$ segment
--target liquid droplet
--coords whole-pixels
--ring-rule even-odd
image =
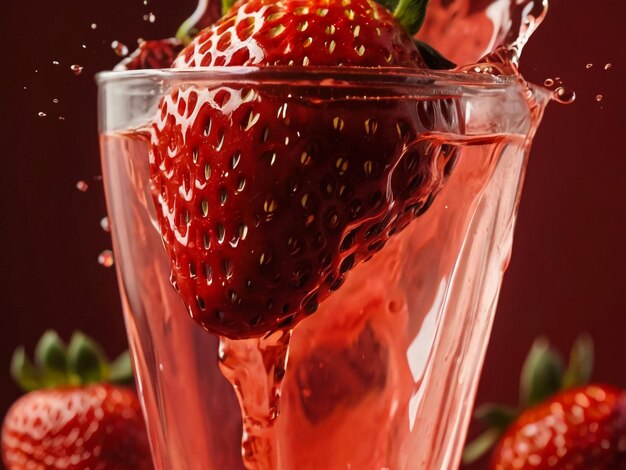
[[[100,225],[102,229],[106,232],[110,232],[110,226],[108,217],[103,217],[100,221]]]
[[[86,192],[88,189],[88,185],[85,181],[81,180],[76,183],[76,187],[79,191],[84,192]]]
[[[611,63],[607,63],[604,67],[605,70],[607,70],[611,68],[612,66],[612,64]]]
[[[59,103],[59,99],[55,98],[51,101],[55,104],[58,104]]]
[[[91,25],[91,29],[93,30],[97,29],[97,25],[96,23],[92,23]]]
[[[98,259],[98,263],[103,266],[108,268],[112,266],[113,266],[114,262],[113,253],[111,250],[104,250],[99,254]]]
[[[589,69],[593,67],[593,64],[592,63],[588,63],[586,66],[587,69]]]
[[[156,21],[156,17],[152,12],[143,16],[143,20],[148,22],[153,23]]]
[[[83,66],[76,64],[74,64],[70,66],[71,71],[77,76],[81,74],[83,70]]]
[[[53,65],[59,65],[59,61],[55,60],[52,61]]]
[[[123,57],[127,55],[129,51],[127,46],[124,44],[118,41],[114,41],[111,43],[111,47],[115,52],[118,56]]]
[[[603,99],[603,95],[599,94],[597,95],[596,96],[596,101],[601,102]]]
[[[65,117],[63,116],[59,116],[58,119],[62,121],[66,120],[65,119]]]
[[[552,79],[549,78],[544,81],[544,85],[549,88],[553,86],[554,86],[555,83],[553,79]]]
[[[40,117],[46,117],[47,115],[47,114],[43,112],[39,112],[38,115]]]
[[[569,88],[565,87],[560,87],[555,90],[554,95],[554,100],[562,104],[570,104],[574,102],[576,98],[575,92]]]

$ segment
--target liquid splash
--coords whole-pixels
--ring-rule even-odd
[[[278,331],[266,337],[243,340],[231,340],[225,337],[220,338],[219,358],[221,371],[234,388],[240,404],[243,418],[242,455],[247,468],[271,469],[276,468],[276,437],[272,429],[280,411],[281,384],[286,372],[291,331]]]
[[[100,226],[102,229],[103,230],[108,233],[110,232],[110,227],[109,218],[105,216],[100,221]]]
[[[111,47],[118,56],[123,57],[127,56],[129,52],[129,51],[128,47],[124,44],[116,40],[111,43]]]
[[[114,265],[114,261],[113,252],[110,250],[103,250],[99,255],[97,260],[99,264],[103,266],[104,267],[109,268],[113,266]]]

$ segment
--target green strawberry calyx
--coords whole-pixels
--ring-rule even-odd
[[[11,375],[19,386],[26,392],[46,388],[56,388],[66,386],[80,386],[99,383],[108,383],[120,385],[130,384],[134,381],[129,352],[125,351],[110,363],[101,347],[90,337],[81,332],[74,332],[67,346],[55,331],[47,330],[36,345],[33,362],[28,358],[24,347],[19,347],[14,353],[11,363]]]
[[[533,407],[546,401],[558,392],[587,384],[591,378],[593,368],[594,348],[592,338],[585,334],[578,337],[571,350],[567,368],[563,359],[559,353],[553,349],[545,338],[538,338],[533,344],[523,366],[520,379],[520,404],[516,408],[494,404],[487,404],[477,407],[474,413],[475,419],[483,424],[487,429],[473,441],[466,445],[463,455],[463,463],[469,464],[479,459],[495,445],[508,428],[519,416],[525,410]]]

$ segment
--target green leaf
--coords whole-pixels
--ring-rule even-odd
[[[67,368],[66,347],[56,332],[52,330],[47,330],[39,341],[35,350],[35,363],[41,372],[44,385],[48,387],[60,385],[67,383]]]
[[[425,18],[428,0],[399,0],[399,1],[393,13],[394,17],[398,23],[402,25],[411,36],[413,36],[420,30]]]
[[[491,429],[486,431],[465,447],[462,458],[464,464],[470,464],[476,461],[486,454],[497,442],[503,433],[499,430],[495,429]]]
[[[521,402],[524,407],[528,407],[542,402],[555,393],[560,389],[564,366],[561,357],[551,349],[547,340],[543,338],[539,338],[534,343],[523,367],[521,375],[520,386],[520,394]]]
[[[505,430],[511,424],[518,414],[515,409],[501,405],[493,404],[488,404],[477,407],[474,413],[474,417],[489,427],[501,430]]]
[[[594,346],[592,338],[588,334],[584,334],[578,337],[572,348],[570,355],[569,364],[562,381],[562,389],[567,389],[587,384],[590,380],[593,372],[594,354]]]
[[[128,349],[114,360],[110,367],[109,381],[112,383],[121,385],[128,384],[132,384],[134,381],[134,377],[132,367],[131,359]]]
[[[70,342],[67,355],[68,367],[73,382],[80,384],[98,383],[107,381],[108,377],[108,363],[106,357],[97,343],[83,333],[75,332]]]
[[[457,65],[450,61],[443,56],[435,49],[426,43],[418,40],[414,40],[414,42],[429,69],[436,70],[449,70],[455,68]]]
[[[15,381],[23,391],[27,392],[41,388],[42,384],[39,374],[37,370],[27,356],[24,347],[19,347],[14,353],[11,362],[10,369],[11,375]]]

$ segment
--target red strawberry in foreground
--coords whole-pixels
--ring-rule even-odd
[[[22,387],[31,391],[16,402],[6,415],[2,430],[2,453],[4,462],[9,470],[38,469],[109,470],[149,470],[153,469],[144,422],[136,393],[132,388],[98,382],[106,380],[116,383],[132,380],[129,357],[126,353],[110,365],[106,363],[98,346],[82,334],[76,332],[67,350],[55,333],[49,332],[42,337],[36,352],[37,369],[27,360],[23,349],[17,350],[12,365],[13,374]]]
[[[515,410],[490,405],[477,409],[477,416],[492,428],[466,448],[465,462],[473,461],[499,439],[490,462],[490,470],[534,469],[603,470],[626,468],[626,392],[607,385],[579,385],[590,378],[592,347],[589,339],[583,338],[575,345],[568,370],[563,374],[560,358],[541,341],[536,343],[529,356],[522,377],[522,393],[527,409],[518,414]]]
[[[453,164],[455,152],[451,147],[420,139],[422,133],[432,130],[434,115],[439,116],[436,130],[459,132],[459,110],[453,100],[333,100],[322,87],[290,94],[283,88],[256,86],[246,88],[225,79],[216,85],[177,87],[162,102],[151,132],[151,173],[157,215],[165,245],[171,260],[172,281],[193,318],[208,330],[234,338],[257,336],[291,325],[315,311],[318,304],[341,285],[352,267],[372,256],[392,236],[429,207]],[[253,0],[237,4],[226,16],[196,37],[175,62],[176,67],[220,66],[284,66],[281,78],[297,82],[296,72],[310,70],[312,66],[423,67],[421,56],[397,18],[414,30],[423,18],[425,2],[399,4],[395,16],[371,0],[332,2],[325,0]],[[355,95],[373,92],[355,89]]]
[[[492,470],[503,470],[523,468],[545,469],[549,468],[591,470],[615,469],[617,464],[626,458],[626,392],[611,386],[601,385],[590,385],[561,392],[542,404],[524,412],[505,433],[495,451],[491,464]]]

